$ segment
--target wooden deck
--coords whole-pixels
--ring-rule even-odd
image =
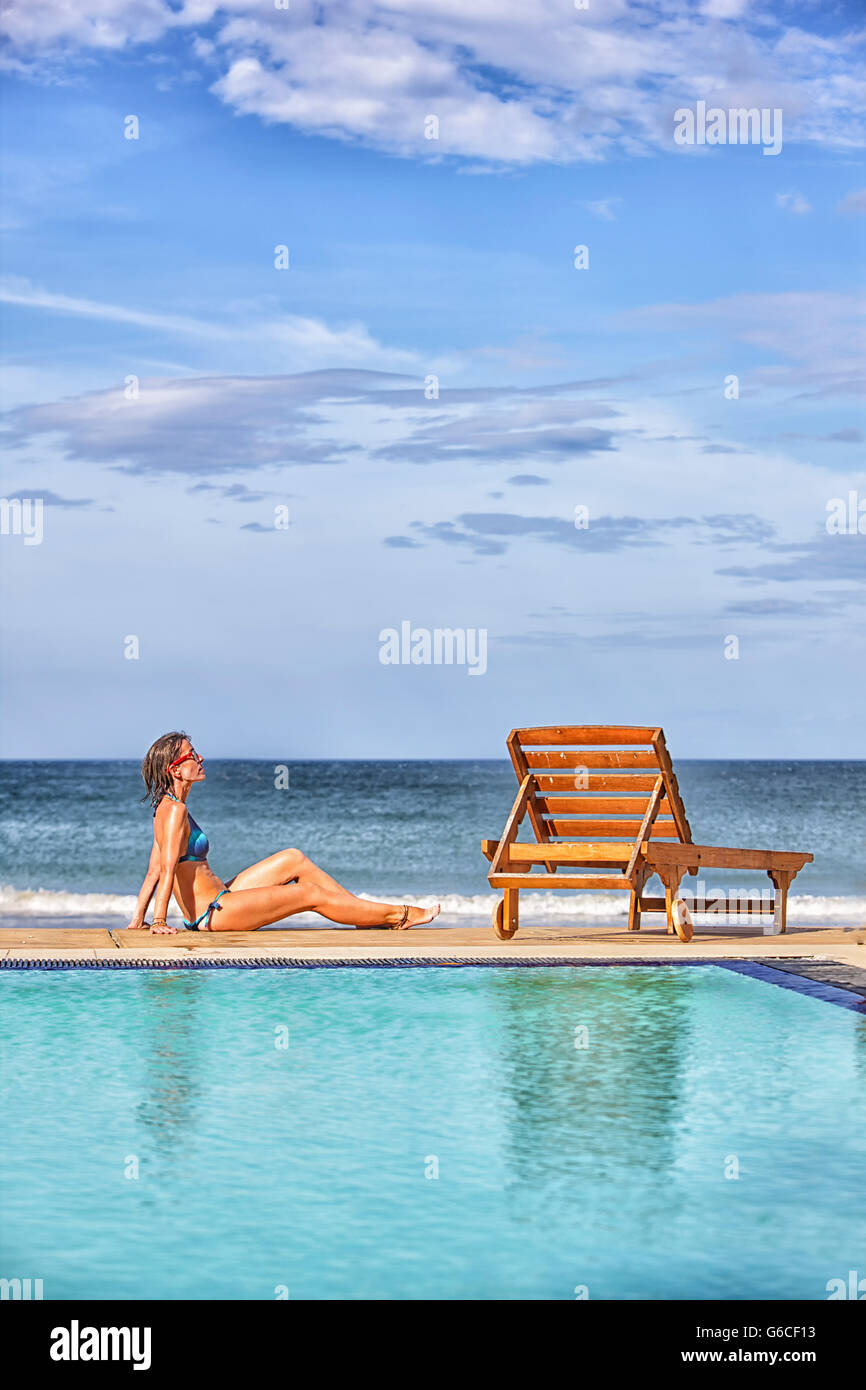
[[[746,926],[708,930],[697,927],[694,939],[687,945],[666,933],[664,923],[629,933],[625,927],[553,925],[523,927],[511,942],[498,941],[489,927],[426,928],[400,932],[378,930],[280,929],[235,933],[179,932],[175,935],[152,936],[147,932],[97,928],[0,928],[0,958],[97,958],[122,952],[161,960],[187,957],[189,953],[223,960],[257,956],[335,960],[405,958],[432,959],[505,958],[684,960],[706,958],[767,960],[785,957],[826,959],[866,968],[866,928],[790,927],[785,935],[767,935]]]

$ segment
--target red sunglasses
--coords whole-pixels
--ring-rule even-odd
[[[195,759],[200,765],[203,763],[203,758],[193,749],[189,754],[183,755],[169,764],[169,770],[182,763],[191,759]]]

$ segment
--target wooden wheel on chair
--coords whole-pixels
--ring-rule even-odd
[[[492,921],[495,934],[499,939],[506,940],[510,939],[515,935],[516,929],[507,929],[504,924],[504,897],[497,902],[493,912]]]
[[[673,927],[681,942],[687,943],[691,941],[693,936],[693,927],[691,915],[688,906],[682,898],[674,899],[671,916]]]

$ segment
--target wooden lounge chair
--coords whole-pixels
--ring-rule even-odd
[[[629,890],[628,929],[639,931],[643,912],[665,912],[668,931],[689,939],[692,930],[680,926],[677,892],[683,876],[709,867],[766,870],[775,890],[773,904],[733,897],[714,897],[714,910],[773,914],[773,932],[785,932],[787,895],[790,883],[813,854],[695,845],[661,727],[553,726],[513,730],[506,741],[520,787],[500,840],[481,840],[482,851],[491,863],[488,878],[492,887],[504,893],[494,912],[494,929],[499,939],[511,939],[517,930],[519,889]],[[664,884],[664,898],[643,897],[646,882],[656,873]],[[516,837],[523,820],[527,819],[536,843],[519,842]]]

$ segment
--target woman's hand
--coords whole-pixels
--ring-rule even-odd
[[[173,925],[169,924],[164,920],[155,920],[150,927],[150,934],[177,934],[177,928]]]

